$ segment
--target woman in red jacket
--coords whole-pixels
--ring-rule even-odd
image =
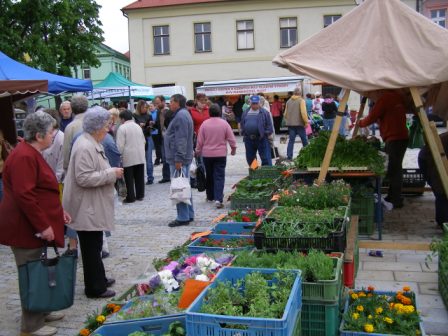
[[[24,123],[24,141],[18,144],[8,157],[3,170],[4,196],[0,206],[0,244],[10,246],[14,255],[17,266],[24,264],[28,261],[39,259],[45,241],[55,241],[59,247],[64,247],[64,223],[69,223],[71,219],[69,215],[63,211],[59,196],[59,189],[57,180],[54,173],[40,153],[51,145],[55,134],[53,127],[55,121],[49,114],[39,111],[28,116]],[[22,307],[21,335],[53,335],[57,332],[56,328],[44,325],[45,322],[54,321],[65,317],[60,311],[47,314],[29,311]]]

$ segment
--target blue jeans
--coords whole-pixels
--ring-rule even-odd
[[[206,191],[207,199],[216,201],[223,202],[223,192],[225,180],[226,157],[204,157],[203,160],[205,168],[206,174]]]
[[[292,161],[293,156],[293,152],[295,140],[297,135],[300,137],[304,148],[308,143],[308,140],[304,126],[289,126],[288,129],[289,137],[289,141],[287,147],[287,158]]]
[[[339,134],[344,137],[348,134],[346,134],[347,116],[343,116],[341,122],[339,130]]]
[[[268,140],[266,137],[254,139],[251,139],[247,136],[245,136],[243,141],[244,141],[246,152],[246,159],[249,167],[255,158],[256,160],[257,150],[261,160],[263,166],[272,166],[272,159],[270,153],[270,145]]]
[[[333,128],[334,123],[335,119],[326,119],[324,118],[323,120],[324,130],[329,131],[331,131]]]
[[[190,199],[191,205],[189,205],[185,203],[178,203],[176,204],[177,212],[177,216],[176,220],[181,221],[189,221],[194,219],[193,198],[192,200],[192,196]],[[190,164],[186,165],[182,165],[182,171],[185,177],[189,177],[189,170]],[[175,165],[169,165],[171,176],[174,176],[175,170],[176,172]]]
[[[152,182],[154,181],[153,170],[153,166],[152,155],[154,147],[154,143],[152,137],[148,137],[146,138],[147,144],[147,148],[145,152],[146,162],[146,164],[147,182]]]

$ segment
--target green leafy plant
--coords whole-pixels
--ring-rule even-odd
[[[196,246],[219,247],[234,248],[252,246],[254,245],[254,240],[250,238],[236,238],[226,239],[222,238],[216,239],[205,237],[201,237],[203,238],[199,238],[199,240]]]

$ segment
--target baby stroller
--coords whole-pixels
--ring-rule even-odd
[[[318,134],[321,129],[322,131],[323,125],[323,119],[319,114],[313,113],[312,114],[310,119],[311,121],[311,125],[313,133],[314,136]]]

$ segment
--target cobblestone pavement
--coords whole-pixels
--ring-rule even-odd
[[[144,201],[128,205],[117,204],[115,215],[116,230],[109,239],[110,257],[104,260],[107,275],[118,280],[113,288],[119,295],[131,286],[141,274],[149,273],[153,270],[151,264],[152,258],[165,256],[168,251],[187,240],[191,232],[209,227],[211,220],[220,214],[227,212],[230,204],[227,202],[224,209],[216,210],[213,204],[205,202],[205,193],[193,192],[195,215],[195,221],[188,226],[175,228],[168,228],[167,223],[175,218],[175,208],[168,199],[169,184],[154,184],[146,187],[146,196]],[[424,267],[425,252],[407,251],[384,251],[385,255],[382,259],[368,257],[366,251],[362,249],[360,270],[357,280],[357,287],[372,283],[378,287],[395,288],[403,283],[410,283],[418,293],[425,320],[425,328],[429,328],[433,334],[448,334],[448,314],[437,291],[437,263],[431,264],[431,270]],[[386,214],[384,240],[408,240],[429,241],[435,236],[441,236],[441,231],[434,228],[433,213],[433,195],[427,192],[424,197],[408,198],[403,209]],[[20,301],[18,289],[16,268],[10,248],[0,245],[0,303],[0,336],[10,336],[19,334],[20,314]],[[66,319],[50,324],[58,328],[58,335],[74,336],[82,328],[87,314],[101,308],[107,300],[87,299],[83,292],[83,282],[82,263],[79,259],[75,302],[73,306],[65,311]],[[236,157],[228,157],[226,175],[225,194],[230,194],[232,185],[248,174],[242,141],[238,136],[238,148]],[[407,153],[404,167],[417,167],[415,159],[417,151],[413,150]],[[155,171],[155,181],[161,180],[161,166],[156,166]],[[280,153],[286,153],[286,144],[280,144]],[[301,144],[297,143],[294,150],[299,150]]]

